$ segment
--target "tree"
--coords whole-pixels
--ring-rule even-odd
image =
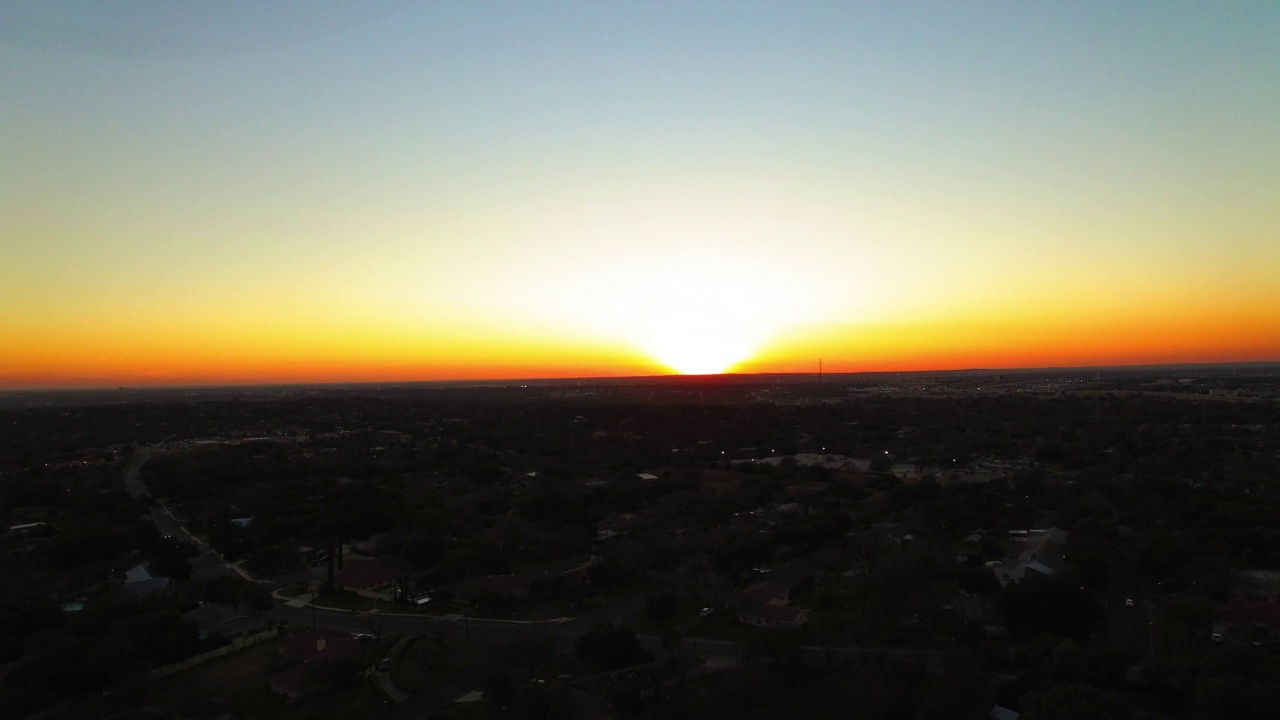
[[[1102,610],[1092,598],[1075,586],[1056,576],[1047,577],[1029,573],[1019,582],[1011,583],[1002,590],[997,599],[1014,632],[1024,637],[1032,637],[1047,631],[1061,638],[1084,639],[1101,623]]]
[[[512,654],[522,662],[530,677],[534,676],[539,665],[552,656],[554,649],[552,640],[546,629],[533,626],[527,626],[521,632],[511,647]]]
[[[243,582],[224,575],[209,581],[205,586],[203,599],[211,603],[227,605],[234,605],[238,608],[240,600],[239,591]]]
[[[174,549],[163,553],[151,560],[149,568],[152,573],[159,576],[172,578],[176,583],[182,583],[189,579],[193,573],[192,565],[182,551]]]
[[[1068,683],[1025,695],[1022,699],[1025,720],[1075,720],[1079,718],[1090,718],[1098,720],[1127,720],[1132,717],[1132,711],[1119,693],[1082,683]]]
[[[307,671],[308,677],[313,681],[324,686],[334,688],[344,688],[353,687],[359,681],[360,671],[358,661],[354,658],[338,658],[322,662]]]
[[[675,596],[669,593],[660,593],[649,597],[646,603],[646,613],[653,619],[665,627],[674,620],[677,610],[677,602]]]
[[[496,672],[487,676],[484,682],[483,689],[484,696],[500,708],[507,705],[515,698],[517,688],[509,673],[503,672]]]
[[[596,662],[603,670],[612,670],[638,664],[652,660],[652,656],[641,648],[634,631],[611,623],[599,623],[578,638],[575,648],[577,656]]]
[[[256,612],[263,612],[271,610],[273,606],[271,592],[268,586],[256,583],[242,583],[236,591],[236,599],[237,605],[242,604]]]
[[[628,573],[622,566],[610,559],[606,559],[589,567],[587,571],[589,580],[592,584],[605,589],[611,588],[621,584],[627,579]]]
[[[373,636],[377,639],[381,639],[387,628],[386,618],[381,615],[376,609],[367,612],[361,613],[360,617],[364,625]]]
[[[679,630],[672,628],[664,632],[661,639],[663,649],[668,651],[673,658],[679,658],[683,642],[683,638]]]
[[[801,645],[799,639],[794,633],[783,630],[768,631],[755,636],[750,640],[749,649],[759,653],[768,654],[776,666],[782,666],[784,661],[795,651],[799,649]]]

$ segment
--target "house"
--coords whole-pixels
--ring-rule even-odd
[[[454,583],[449,586],[455,596],[468,602],[488,594],[495,594],[508,599],[528,600],[530,586],[535,580],[547,578],[544,574],[521,573],[517,574],[481,576],[469,578]]]
[[[987,716],[991,720],[1018,720],[1020,713],[1005,707],[998,705],[994,705]]]
[[[791,591],[814,576],[814,569],[806,563],[795,563],[770,573],[768,580],[755,583],[742,590],[738,597],[738,619],[740,623],[760,627],[772,628],[785,627],[799,627],[808,620],[804,610],[789,606]]]
[[[371,556],[377,554],[379,542],[388,537],[388,533],[383,532],[376,533],[364,540],[353,542],[350,546],[353,551],[364,555]]]
[[[769,574],[770,581],[784,586],[793,591],[816,576],[816,568],[808,562],[794,562]]]
[[[403,568],[397,563],[382,559],[377,559],[348,554],[345,559],[343,569],[334,574],[334,582],[336,586],[356,590],[364,590],[389,584],[404,574]]]
[[[991,637],[999,636],[1008,632],[1004,619],[996,609],[990,596],[979,593],[961,593],[948,600],[943,609],[952,612],[956,622],[963,626],[982,629],[984,635]]]
[[[313,563],[318,561],[322,556],[326,554],[327,540],[318,536],[311,536],[304,538],[290,538],[287,545],[296,555],[300,562]]]
[[[795,628],[804,625],[807,620],[807,616],[804,610],[788,606],[765,604],[752,609],[739,609],[738,618],[740,623],[759,627],[772,628]]]
[[[920,475],[919,470],[916,465],[909,463],[895,463],[890,468],[890,473],[902,481],[918,479]]]
[[[360,658],[364,651],[359,642],[346,634],[330,630],[308,630],[280,640],[277,644],[277,650],[283,657],[297,661],[297,665],[271,676],[268,680],[271,690],[290,698],[298,698],[307,688],[309,676],[316,667],[335,660]]]
[[[22,536],[45,527],[45,522],[36,521],[38,522],[25,523],[11,526],[8,529],[8,534],[14,536]]]
[[[789,602],[790,588],[785,585],[770,581],[762,581],[749,586],[740,593],[739,599],[747,604],[755,603],[764,604],[787,605]]]
[[[913,535],[897,523],[876,523],[866,531],[866,538],[869,543],[881,546],[897,546],[914,539]]]
[[[1228,625],[1248,627],[1273,635],[1280,634],[1280,601],[1273,599],[1235,598],[1217,605],[1217,617]]]
[[[576,584],[588,584],[590,580],[589,572],[590,568],[604,561],[600,556],[592,555],[584,562],[560,573],[560,577],[564,579],[567,583]]]
[[[987,563],[1003,587],[1010,582],[1019,582],[1029,572],[1047,576],[1052,575],[1062,569],[1064,562],[1062,547],[1068,537],[1066,532],[1056,528],[1009,531],[1010,536],[1017,542],[1021,543],[1022,550],[1014,557]]]
[[[154,576],[142,565],[138,565],[126,571],[123,586],[126,592],[135,597],[143,597],[166,593],[172,588],[173,582],[170,578],[159,576]]]
[[[1055,571],[1046,565],[1036,562],[1024,562],[1016,560],[1008,560],[1006,561],[991,561],[986,564],[993,572],[1002,587],[1012,582],[1020,582],[1030,572],[1046,576],[1053,575]]]

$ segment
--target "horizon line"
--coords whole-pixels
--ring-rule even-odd
[[[689,379],[776,377],[839,377],[881,375],[939,375],[973,373],[1093,372],[1112,371],[1161,370],[1208,368],[1280,368],[1280,359],[1270,360],[1104,365],[1012,367],[984,367],[901,370],[864,370],[848,372],[817,372],[811,371],[779,372],[688,374],[680,373],[640,375],[562,377],[523,377],[423,380],[401,379],[309,382],[298,381],[270,382],[181,383],[149,385],[112,384],[72,386],[0,387],[0,393],[114,391],[125,390],[186,390],[246,388],[277,388],[306,387],[311,388],[394,385],[456,385],[477,386],[535,382],[543,385],[593,382]]]

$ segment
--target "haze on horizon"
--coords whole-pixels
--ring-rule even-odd
[[[786,372],[894,370],[1280,360],[1280,6],[1273,2],[1205,3],[468,3],[330,2],[253,4],[51,1],[0,6],[0,387],[620,376],[674,372]]]

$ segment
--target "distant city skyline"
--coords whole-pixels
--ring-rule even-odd
[[[1275,3],[587,3],[198,3],[49,1],[0,6],[0,388],[632,376],[678,372],[816,372],[886,371],[1280,361],[1280,6]]]

